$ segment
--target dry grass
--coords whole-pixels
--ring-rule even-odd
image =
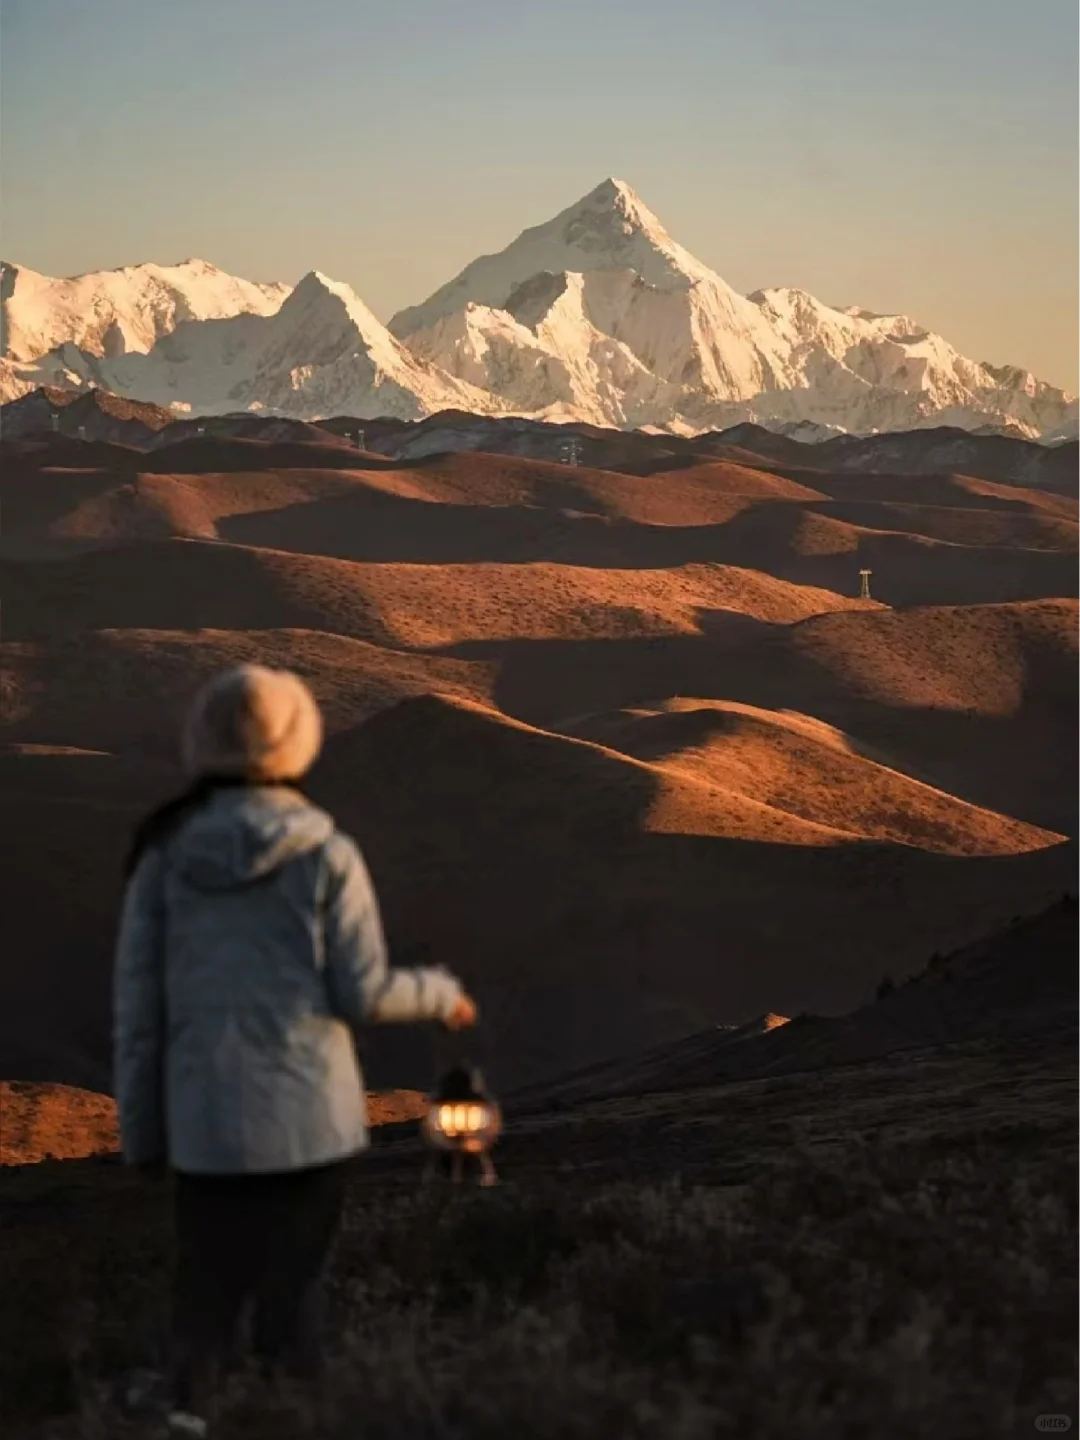
[[[269,1397],[242,1374],[233,1385],[221,1434],[229,1440],[311,1435],[332,1440],[547,1440],[550,1436],[682,1440],[752,1434],[760,1440],[816,1440],[823,1435],[901,1440],[1027,1434],[1037,1413],[1075,1413],[1076,1222],[1074,1035],[1061,1046],[978,1047],[717,1091],[616,1103],[523,1124],[507,1141],[501,1192],[418,1192],[412,1146],[392,1144],[359,1167],[334,1273],[331,1375],[321,1393]],[[113,1165],[86,1162],[7,1173],[0,1189],[9,1226],[0,1372],[8,1435],[43,1440],[150,1439],[154,1427],[121,1419],[108,1401],[112,1376],[154,1357],[168,1263],[167,1191],[138,1184]]]
[[[480,700],[491,700],[493,673],[491,665],[388,649],[357,639],[316,630],[126,630],[97,631],[65,640],[6,644],[3,667],[5,732],[10,742],[59,744],[102,749],[117,754],[177,760],[176,719],[208,675],[229,666],[252,661],[296,671],[308,681],[320,702],[330,733],[355,725],[401,700],[435,691]]]
[[[79,1159],[116,1153],[120,1146],[115,1102],[109,1095],[53,1083],[13,1081],[0,1083],[0,1166],[20,1166],[50,1160]],[[368,1095],[368,1122],[373,1126],[397,1124],[421,1118],[427,1105],[424,1095],[417,1091],[393,1090]]]
[[[793,633],[800,653],[863,697],[894,706],[937,708],[1003,719],[1013,718],[1029,700],[1049,707],[1065,698],[1076,669],[1078,602],[1070,599],[1051,599],[1020,604],[927,607],[901,612],[882,611],[852,617],[819,615]]]
[[[115,1102],[110,1097],[64,1085],[16,1081],[0,1083],[0,1165],[23,1165],[47,1159],[74,1159],[115,1151],[119,1145]]]
[[[1046,840],[1076,833],[1076,602],[1051,598],[1076,592],[1074,557],[1030,546],[1069,543],[1070,499],[1001,482],[1068,464],[1068,454],[953,437],[946,459],[997,477],[838,472],[845,448],[798,447],[743,426],[741,452],[718,443],[584,430],[586,466],[504,454],[456,453],[395,462],[338,444],[314,427],[254,418],[212,421],[207,434],[151,451],[52,437],[5,446],[3,722],[0,912],[11,915],[0,982],[0,1074],[93,1087],[107,1082],[110,968],[122,856],[137,813],[174,788],[178,714],[197,684],[218,667],[254,658],[300,670],[326,707],[331,738],[313,791],[369,854],[397,958],[455,966],[500,1021],[485,1060],[501,1085],[524,1083],[767,1011],[837,1013],[863,1001],[887,973],[899,982],[936,950],[951,948],[1043,906],[1073,880],[1076,856]],[[518,432],[459,414],[406,432],[423,445],[477,438],[494,446],[561,442],[567,431]],[[926,468],[949,436],[920,434],[869,446],[890,467]],[[429,1078],[389,1042],[380,1086],[413,1086]],[[896,612],[852,599],[861,563],[873,566],[875,597],[934,607]],[[623,710],[648,713],[620,735],[600,731]],[[368,444],[404,427],[371,423]]]
[[[1068,846],[991,856],[937,855],[914,844],[862,840],[726,788],[666,772],[620,753],[519,724],[476,702],[422,696],[333,735],[312,785],[313,794],[359,839],[373,870],[396,959],[405,964],[438,960],[461,972],[491,1019],[484,1060],[502,1087],[549,1079],[569,1069],[766,1011],[837,1013],[865,1001],[886,972],[899,982],[935,952],[992,932],[1013,915],[1039,910],[1066,888],[1076,863]],[[118,756],[20,754],[0,757],[5,834],[22,837],[5,858],[1,891],[11,898],[10,959],[0,974],[0,1059],[8,1076],[102,1088],[108,1050],[111,953],[124,849],[140,810],[175,785],[176,777],[146,765],[150,753],[162,759],[172,732],[164,722],[137,733],[135,706],[120,708],[129,743]],[[371,1079],[380,1088],[425,1085],[424,1057],[405,1055],[406,1033],[385,1033]],[[894,816],[893,833],[927,845],[914,808]],[[68,736],[26,724],[23,743],[64,743]],[[107,749],[108,695],[93,748]],[[964,807],[943,801],[959,836]],[[153,663],[146,668],[146,687],[166,677]]]
[[[804,715],[725,702],[681,699],[657,707],[591,717],[575,733],[650,764],[671,786],[695,782],[709,792],[725,826],[711,833],[733,833],[737,796],[761,814],[767,809],[832,830],[837,838],[890,841],[948,854],[1011,854],[1056,843],[1065,838],[965,804],[888,766],[888,757],[869,757],[843,732]]]
[[[44,562],[0,561],[0,574],[10,606],[9,635],[12,640],[53,638],[107,628],[319,629],[395,648],[436,648],[472,640],[617,638],[698,632],[710,612],[726,611],[784,625],[829,611],[875,608],[872,604],[733,565],[701,564],[658,571],[551,564],[363,564],[335,558],[178,539],[148,541]]]

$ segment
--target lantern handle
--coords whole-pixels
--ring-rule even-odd
[[[506,1016],[508,1012],[516,1011],[523,1002],[519,993],[508,994],[503,988],[489,990],[483,985],[470,988],[470,992],[476,997],[479,1014],[478,1024],[469,1030],[451,1031],[440,1025],[431,1026],[432,1093],[448,1070],[455,1065],[480,1069],[486,1082],[490,1082],[489,1067],[492,1060],[491,1047],[491,1033]]]
[[[444,1027],[437,1025],[431,1028],[432,1078],[428,1093],[434,1096],[448,1070],[455,1066],[463,1066],[473,1069],[473,1061],[464,1050],[462,1037],[464,1033],[447,1031]]]

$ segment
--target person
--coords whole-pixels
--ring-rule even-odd
[[[444,968],[390,968],[376,897],[360,850],[299,788],[321,748],[323,725],[317,703],[304,682],[289,672],[245,664],[216,676],[197,696],[185,723],[183,749],[191,786],[140,824],[129,856],[114,978],[114,1069],[122,1148],[128,1164],[173,1172],[175,1243],[171,1429],[201,1437],[209,1432],[221,1368],[244,1310],[251,1302],[253,1346],[269,1376],[286,1367],[311,1376],[319,1370],[318,1311],[321,1278],[341,1214],[348,1161],[368,1144],[363,1080],[353,1036],[362,1024],[431,1021],[459,1030],[477,1022],[476,1005]]]

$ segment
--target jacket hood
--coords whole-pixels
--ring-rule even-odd
[[[222,791],[201,807],[182,825],[168,846],[172,867],[189,884],[205,892],[239,889],[267,877],[292,860],[322,847],[335,829],[330,817],[294,791],[270,787]]]

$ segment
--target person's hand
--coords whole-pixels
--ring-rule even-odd
[[[455,1031],[474,1027],[478,1019],[478,1011],[475,1002],[467,995],[463,993],[457,1001],[453,1009],[443,1022],[447,1029]]]

